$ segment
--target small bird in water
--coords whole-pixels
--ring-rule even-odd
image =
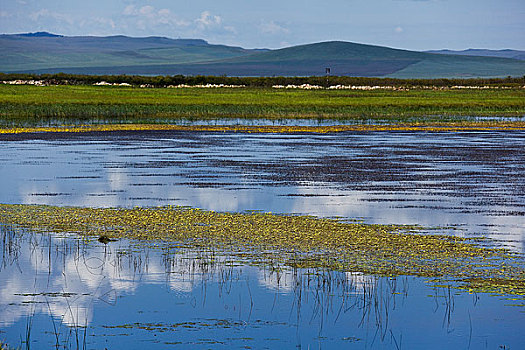
[[[98,241],[104,244],[109,244],[107,243],[116,241],[118,240],[112,239],[111,239],[108,237],[104,235],[103,235],[98,238]]]

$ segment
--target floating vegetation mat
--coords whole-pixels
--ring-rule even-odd
[[[94,125],[63,126],[55,127],[28,127],[0,128],[0,134],[43,133],[63,132],[68,133],[93,132],[128,131],[191,131],[224,132],[269,133],[330,133],[350,131],[426,131],[433,132],[456,131],[514,130],[525,130],[525,121],[495,121],[473,122],[464,122],[422,123],[376,124],[338,125],[324,126],[298,126],[276,125],[180,125],[158,124],[116,124]]]
[[[248,213],[222,213],[185,207],[125,208],[89,208],[24,205],[0,205],[0,224],[43,232],[72,233],[98,238],[102,243],[109,243],[112,239],[127,238],[152,241],[163,240],[176,241],[185,247],[219,249],[226,251],[253,264],[270,264],[274,266],[288,266],[296,268],[316,268],[356,272],[384,276],[411,275],[426,277],[438,284],[450,285],[473,292],[484,292],[517,296],[525,296],[525,265],[522,255],[499,249],[482,247],[477,240],[441,235],[421,235],[416,232],[422,228],[415,226],[378,225],[345,222],[308,216],[282,215],[256,212]]]

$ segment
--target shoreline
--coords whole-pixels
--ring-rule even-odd
[[[452,132],[475,131],[525,131],[525,121],[485,121],[483,122],[454,122],[426,123],[374,124],[336,125],[319,126],[275,125],[183,125],[161,124],[126,124],[80,125],[48,127],[26,127],[0,128],[0,135],[26,135],[59,134],[125,132],[160,131],[193,132],[227,132],[250,133],[319,133],[317,134],[348,132],[399,131]]]

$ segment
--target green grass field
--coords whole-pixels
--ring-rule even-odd
[[[173,123],[182,120],[207,120],[229,118],[278,120],[283,119],[310,119],[319,120],[334,119],[352,122],[424,122],[469,121],[481,116],[498,118],[512,116],[521,118],[525,117],[525,89],[455,90],[366,91],[344,90],[293,90],[248,88],[240,89],[217,89],[185,88],[181,89],[78,86],[52,86],[42,87],[22,85],[0,85],[0,126],[37,126],[106,123]]]

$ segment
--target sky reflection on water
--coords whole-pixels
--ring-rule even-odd
[[[189,250],[159,243],[145,246],[123,240],[105,245],[97,242],[27,232],[21,235],[1,226],[2,264],[0,268],[0,339],[21,346],[27,325],[31,325],[33,348],[52,347],[58,342],[70,348],[107,348],[127,347],[256,348],[396,348],[497,348],[504,345],[513,349],[525,343],[523,307],[510,306],[514,301],[433,287],[420,278],[406,276],[388,279],[347,272],[293,270],[259,266],[224,253]],[[525,249],[525,132],[436,133],[377,132],[312,135],[155,132],[59,135],[31,139],[4,139],[0,144],[0,203],[101,207],[183,205],[219,211],[257,210],[362,219],[366,223],[397,224],[449,227],[430,232],[492,237],[497,243],[523,253]]]
[[[418,224],[426,226],[453,226],[457,229],[452,234],[489,236],[518,251],[525,249],[525,152],[525,133],[517,131],[501,132],[441,133],[372,132],[323,135],[308,135],[155,132],[136,134],[77,135],[51,140],[28,140],[8,141],[1,144],[0,174],[3,180],[0,186],[0,197],[4,203],[44,204],[103,207],[134,206],[184,205],[219,211],[257,210],[363,219],[370,223]]]
[[[247,345],[257,348],[322,347],[395,348],[396,344],[402,348],[496,348],[501,345],[516,349],[525,339],[521,331],[525,316],[520,307],[501,305],[513,303],[486,295],[475,295],[431,286],[420,279],[412,277],[380,278],[362,274],[255,266],[236,257],[216,251],[182,249],[170,244],[143,245],[123,240],[104,245],[94,239],[89,241],[46,234],[20,233],[5,227],[1,229],[3,258],[0,272],[0,337],[12,344],[19,343],[20,331],[30,322],[32,329],[31,346],[35,348],[50,348],[58,343],[75,349],[77,339],[88,348],[115,348],[144,346],[163,349],[168,345],[197,348],[241,348]]]

